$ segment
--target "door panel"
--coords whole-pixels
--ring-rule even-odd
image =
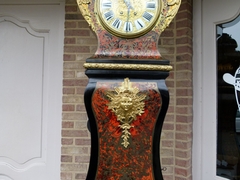
[[[232,20],[239,14],[240,8],[240,1],[238,0],[221,1],[215,0],[202,0],[204,1],[196,0],[194,2],[194,42],[194,67],[193,71],[194,75],[194,111],[196,112],[194,117],[193,142],[193,178],[197,180],[207,179],[226,179],[216,175],[216,164],[217,160],[216,156],[217,152],[217,54],[216,25],[225,22]]]
[[[60,161],[61,139],[61,110],[62,88],[62,69],[64,14],[64,4],[57,1],[51,4],[45,4],[31,5],[30,1],[26,4],[15,1],[19,5],[14,5],[14,1],[9,1],[11,5],[5,3],[5,1],[0,0],[0,82],[1,86],[0,91],[0,164],[0,180],[26,180],[30,179],[41,180],[45,180],[60,179]]]
[[[42,130],[46,129],[43,125],[42,118],[43,114],[43,100],[44,95],[43,88],[47,81],[43,79],[44,71],[44,57],[46,44],[45,43],[46,37],[38,33],[31,32],[30,28],[12,18],[6,17],[0,17],[0,35],[1,39],[0,44],[0,57],[1,61],[0,72],[0,81],[4,86],[1,88],[0,93],[2,95],[0,103],[0,127],[5,128],[0,130],[0,137],[8,137],[0,139],[0,155],[3,163],[3,159],[9,162],[9,166],[15,164],[14,167],[18,169],[29,164],[31,160],[42,157],[42,153],[45,149],[41,141],[43,134]]]

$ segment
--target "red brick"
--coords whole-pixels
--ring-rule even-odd
[[[180,29],[177,29],[176,34],[177,37],[183,37],[181,36],[188,37],[192,37],[192,32],[191,28],[184,28]]]
[[[176,115],[176,122],[179,123],[192,123],[193,116],[191,115],[187,115],[189,114],[185,115]]]
[[[192,71],[192,64],[189,62],[183,62],[185,63],[180,63],[176,64],[175,69],[179,71],[183,70],[187,70]]]
[[[186,177],[188,177],[191,171],[192,170],[187,169],[177,168],[175,168],[175,173],[176,175],[180,175]]]
[[[183,28],[189,27],[187,28],[192,28],[192,21],[188,19],[183,19],[178,21],[177,20],[176,25],[177,30],[178,28],[182,28],[185,27]]]
[[[181,140],[188,141],[192,139],[192,134],[188,133],[178,132],[175,134],[175,136],[177,140]]]
[[[192,38],[188,37],[180,37],[182,38],[177,38],[176,40],[176,44],[179,45],[192,44]]]
[[[164,120],[164,123],[174,123],[175,116],[172,114],[167,114],[167,115]]]
[[[76,28],[77,26],[77,22],[73,21],[65,21],[65,27],[66,29],[71,28]]]
[[[191,11],[189,11],[186,7],[183,11],[179,11],[176,17],[176,21],[178,21],[184,19],[192,19],[192,15]]]
[[[174,130],[174,125],[169,123],[164,123],[163,126],[164,130]]]
[[[178,131],[187,132],[192,131],[192,125],[190,124],[177,124],[176,127],[176,131]]]
[[[76,39],[74,38],[65,38],[64,40],[64,44],[76,44]]]
[[[192,47],[188,46],[180,46],[178,47],[177,48],[177,53],[188,53],[192,54]]]
[[[75,175],[75,179],[81,179],[82,180],[86,179],[86,173],[78,173]]]
[[[65,46],[64,48],[64,52],[67,53],[90,53],[90,47],[88,46]]]
[[[62,155],[61,158],[61,162],[72,162],[72,156],[70,156]]]
[[[165,175],[163,172],[163,179],[166,180],[175,180],[174,175]]]
[[[187,177],[175,177],[175,180],[192,180],[192,176],[190,175]]]
[[[191,105],[192,103],[192,97],[179,97],[181,98],[177,98],[176,105]]]
[[[64,61],[75,61],[76,59],[76,55],[74,54],[64,54]]]
[[[69,29],[71,30],[66,29],[65,32],[65,36],[78,36],[76,37],[83,36],[89,36],[90,35],[90,31],[88,30],[80,29],[82,30]]]
[[[175,161],[177,166],[184,167],[190,167],[191,165],[191,160],[189,159],[179,159],[177,157]]]
[[[187,11],[185,10],[192,11],[192,4],[186,1],[182,1],[182,2],[179,8],[179,12],[177,13],[181,13],[183,11]],[[192,19],[192,17],[189,18]]]
[[[191,89],[183,88],[185,89],[177,89],[176,92],[176,96],[190,96],[190,98],[193,94],[193,90]]]
[[[179,114],[189,114],[190,113],[191,115],[192,111],[192,107],[187,106],[185,107],[181,107],[177,106],[176,109],[176,113]]]
[[[83,120],[87,120],[87,116],[86,113],[82,113],[70,112],[66,112],[62,113],[62,119],[65,120],[80,120],[78,121]]]
[[[63,94],[75,94],[75,88],[63,88]]]
[[[163,163],[161,164],[168,165],[172,165],[174,162],[173,158],[162,158],[161,162]]]
[[[74,122],[67,122],[69,121],[65,122],[66,121],[62,122],[62,128],[73,128],[74,126]]]
[[[83,21],[78,22],[77,26],[78,24],[78,28],[86,28],[90,29],[89,25],[85,20]]]
[[[74,111],[75,109],[75,105],[62,105],[62,111]]]
[[[188,158],[186,159],[191,158],[191,151],[175,150],[175,157],[184,158]]]
[[[75,145],[90,145],[91,144],[91,140],[89,139],[76,139],[75,141]]]
[[[86,130],[62,130],[62,137],[88,137],[88,131]]]
[[[191,147],[191,142],[177,141],[176,140],[175,147],[178,149],[190,149]]]
[[[63,64],[65,70],[79,70],[83,69],[83,63],[82,62],[78,62],[74,61],[76,62],[64,62],[64,66]]]
[[[77,111],[81,111],[85,112],[86,111],[85,106],[86,105],[77,105],[76,109]]]
[[[187,88],[188,87],[192,87],[192,81],[188,80],[179,80],[176,82],[176,86],[179,88],[183,87]]]
[[[168,140],[162,140],[161,144],[162,142],[162,147],[173,147],[174,142],[171,140],[172,141]]]
[[[89,163],[90,157],[91,156],[76,156],[75,158],[75,162],[78,163]]]
[[[174,37],[174,31],[170,29],[166,29],[161,35],[161,37]]]
[[[78,8],[78,6],[70,6],[66,5],[65,8],[65,12],[77,12]]]
[[[72,180],[72,173],[62,172],[61,175],[61,180]]]
[[[62,138],[62,145],[72,145],[73,143],[73,139],[71,138],[72,139]]]
[[[66,86],[86,86],[88,82],[88,80],[86,79],[67,79],[63,80],[63,85]]]
[[[162,44],[165,45],[173,45],[175,42],[174,38],[164,38],[166,39],[162,39]]]
[[[76,0],[65,0],[65,4],[67,5],[71,5],[69,4],[73,5],[77,5],[77,4]]]
[[[63,77],[66,78],[74,78],[75,76],[75,72],[71,70],[69,71],[64,71],[63,73]]]

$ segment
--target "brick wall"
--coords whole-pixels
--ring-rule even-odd
[[[161,36],[159,43],[160,52],[164,58],[169,60],[174,69],[170,74],[166,81],[170,94],[170,103],[166,119],[165,120],[161,140],[161,146],[160,150],[162,166],[168,169],[163,172],[164,180],[188,180],[192,179],[191,174],[191,156],[192,134],[192,4],[191,0],[182,0],[182,4],[178,13],[174,20]],[[80,13],[75,0],[66,0],[65,31],[63,93],[62,118],[62,135],[61,180],[85,180],[87,171],[90,151],[90,135],[86,127],[87,117],[85,110],[83,99],[83,94],[88,80],[84,73],[83,62],[95,52],[97,44],[96,35],[92,32]]]

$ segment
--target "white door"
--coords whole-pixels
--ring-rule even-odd
[[[230,179],[232,178],[227,178],[229,174],[232,170],[225,171],[225,175],[217,175],[218,172],[217,167],[217,140],[218,114],[218,105],[217,74],[217,30],[216,25],[228,22],[236,18],[240,12],[240,0],[194,0],[194,30],[193,28],[194,38],[193,40],[194,44],[193,71],[194,77],[193,79],[194,83],[194,118],[193,137],[194,135],[193,144],[193,179],[198,180]],[[227,168],[229,163],[221,160],[219,164],[223,165]],[[223,66],[220,68],[230,68],[227,66]],[[240,36],[240,31],[238,33]]]
[[[64,15],[64,1],[56,0],[41,1],[31,0],[0,0],[0,180],[60,180],[61,122],[62,74]]]

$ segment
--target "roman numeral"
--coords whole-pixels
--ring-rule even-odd
[[[112,11],[109,11],[104,14],[104,15],[107,21],[111,19],[114,15]]]
[[[124,28],[126,32],[128,32],[132,31],[133,27],[132,29],[132,23],[130,22],[125,22]]]
[[[148,12],[144,12],[143,17],[145,19],[148,21],[150,21],[152,19],[153,15]]]
[[[121,25],[121,20],[117,19],[115,19],[112,24],[114,27],[118,29]]]
[[[147,2],[146,8],[151,9],[155,9],[156,5],[156,3],[154,2]]]
[[[102,7],[103,9],[107,9],[112,7],[112,2],[107,0],[105,0],[104,2],[103,0]]]
[[[135,21],[135,25],[138,30],[144,27],[145,26],[144,22],[140,19],[138,19]]]

